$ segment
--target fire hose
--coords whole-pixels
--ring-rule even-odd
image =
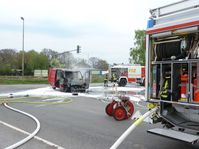
[[[111,147],[110,149],[117,149],[118,147],[124,140],[137,126],[141,124],[144,120],[145,119],[151,115],[152,114],[156,112],[156,111],[160,108],[156,107],[152,109],[147,112],[137,120],[123,133]]]
[[[27,113],[11,107],[9,106],[5,103],[4,102],[4,106],[7,107],[7,108],[19,113],[23,114],[31,118],[36,122],[37,126],[37,127],[34,132],[29,135],[29,136],[18,142],[10,146],[5,148],[6,149],[12,149],[16,148],[25,143],[32,138],[39,132],[40,128],[40,122],[37,120],[38,119],[33,116]]]

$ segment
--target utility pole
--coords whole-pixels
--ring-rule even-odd
[[[21,19],[23,21],[22,32],[22,76],[24,76],[24,19],[22,16]]]

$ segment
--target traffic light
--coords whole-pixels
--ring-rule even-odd
[[[77,45],[77,53],[80,53],[80,47],[81,46]]]

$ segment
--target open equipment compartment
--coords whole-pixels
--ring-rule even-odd
[[[199,32],[199,1],[193,0],[191,1],[183,1],[172,4],[151,10],[151,19],[149,20],[146,38],[146,89],[145,94],[148,102],[160,105],[160,112],[159,114],[161,123],[168,128],[177,128],[178,131],[182,131],[189,130],[196,135],[199,131]]]

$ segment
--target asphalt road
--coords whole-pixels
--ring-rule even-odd
[[[3,93],[13,93],[19,91],[23,91],[31,89],[37,89],[35,88],[45,87],[49,85],[47,84],[22,84],[20,85],[0,85],[0,94]]]
[[[41,123],[41,129],[37,135],[38,136],[44,139],[54,143],[67,149],[108,149],[125,130],[132,124],[132,120],[127,120],[119,122],[114,120],[113,118],[106,115],[104,111],[106,105],[107,104],[93,98],[83,97],[78,96],[73,98],[73,102],[66,104],[53,105],[37,104],[30,104],[14,103],[9,105],[32,114],[33,115],[38,118]],[[151,128],[157,127],[159,125],[152,125],[144,122],[141,126],[137,127],[133,133],[129,135],[125,141],[121,144],[120,149],[174,149],[178,148],[183,149],[195,149],[199,148],[199,145],[192,145],[178,141],[172,140],[170,139],[149,134],[145,131]],[[36,128],[35,123],[30,119],[22,115],[9,110],[2,106],[0,106],[0,120],[6,122],[26,131],[31,132]],[[4,148],[21,139],[25,136],[21,133],[2,125],[0,125],[0,148]],[[50,149],[55,147],[50,146],[35,139],[33,139],[18,148],[25,149],[27,148],[32,149],[41,148]],[[146,110],[136,104],[135,105],[137,110],[145,111]],[[7,90],[9,90],[9,86],[7,86]],[[42,100],[38,98],[34,100]]]

